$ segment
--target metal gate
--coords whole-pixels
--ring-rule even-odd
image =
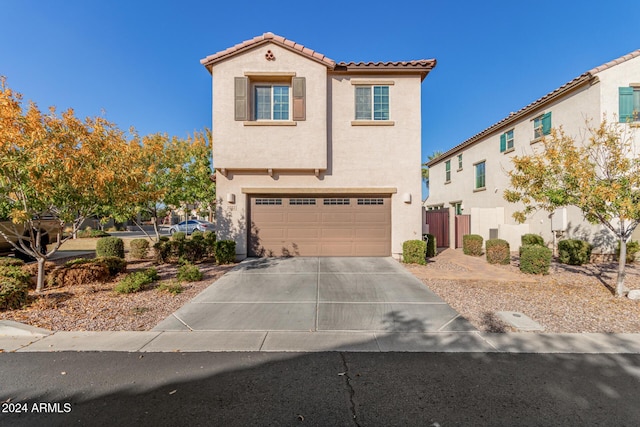
[[[446,209],[430,210],[426,211],[426,222],[429,226],[429,233],[435,236],[437,247],[449,247],[449,208],[444,208]]]
[[[463,236],[470,234],[470,215],[455,215],[455,228],[456,248],[463,248]]]

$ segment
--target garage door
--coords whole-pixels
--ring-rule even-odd
[[[249,217],[251,226],[249,238],[249,256],[391,256],[391,213],[389,196],[315,196],[281,196],[255,196],[250,199]]]

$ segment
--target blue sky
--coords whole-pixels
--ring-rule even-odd
[[[422,115],[423,119],[422,160],[435,150],[446,150],[591,68],[640,48],[640,35],[632,17],[634,2],[627,0],[594,1],[534,0],[437,1],[433,0],[381,2],[328,0],[320,2],[283,1],[276,3],[260,1],[228,2],[187,0],[179,1],[0,0],[3,19],[0,28],[0,74],[7,77],[9,86],[44,108],[54,104],[60,110],[72,107],[80,117],[103,114],[122,128],[134,127],[142,134],[164,132],[181,137],[210,126],[211,82],[207,70],[198,62],[201,58],[268,31],[303,44],[337,61],[397,61],[435,57],[439,64],[423,83]]]

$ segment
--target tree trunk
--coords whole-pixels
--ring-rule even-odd
[[[616,296],[621,297],[625,295],[625,288],[624,283],[625,275],[626,253],[626,242],[623,236],[619,241],[620,245],[618,270],[616,286]]]
[[[45,264],[46,258],[44,257],[39,256],[37,257],[38,269],[36,287],[36,293],[40,293],[43,289],[44,288],[45,270]]]

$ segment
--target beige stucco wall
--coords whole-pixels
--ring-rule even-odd
[[[547,112],[552,112],[552,127],[562,126],[565,132],[579,140],[583,140],[585,133],[585,118],[597,118],[601,116],[600,101],[601,82],[591,86],[587,86],[567,96],[529,114],[514,124],[499,130],[457,153],[453,154],[430,168],[429,196],[425,203],[425,207],[440,204],[448,206],[453,202],[462,201],[465,208],[464,214],[471,213],[471,208],[489,208],[504,207],[504,224],[511,225],[517,224],[513,217],[513,213],[524,208],[521,204],[511,204],[504,201],[503,194],[509,185],[507,171],[512,169],[512,156],[529,154],[540,147],[541,143],[533,143],[533,118]],[[602,227],[589,224],[583,220],[581,212],[575,208],[568,208],[569,229],[564,235],[568,237],[580,237],[592,240],[602,241]],[[529,232],[541,235],[548,244],[553,241],[550,212],[538,212],[528,217]],[[474,191],[475,175],[474,164],[485,160],[485,191]],[[514,128],[514,148],[512,152],[500,153],[500,134]],[[445,163],[447,159],[451,159],[451,181],[445,184]],[[463,170],[457,170],[457,156],[463,154]],[[475,228],[482,234],[487,232],[487,227]]]
[[[324,66],[304,57],[273,45],[268,45],[213,66],[213,120],[214,164],[216,169],[227,168],[227,177],[217,171],[218,206],[216,219],[219,238],[233,238],[237,243],[238,258],[247,257],[247,212],[248,196],[242,191],[253,188],[288,188],[294,193],[296,188],[306,188],[353,191],[359,188],[391,188],[392,254],[400,258],[403,241],[421,238],[422,231],[421,212],[421,79],[419,75],[330,75]],[[295,72],[297,76],[306,77],[307,120],[294,126],[248,126],[233,120],[233,77],[248,71],[262,71],[266,69]],[[351,123],[355,116],[355,91],[352,79],[390,83],[390,126],[371,125],[363,126]],[[270,48],[276,57],[276,61],[264,61],[264,52]],[[235,204],[227,201],[227,194],[235,195]],[[411,204],[404,201],[405,195],[411,195]],[[273,168],[271,177],[267,172],[267,168]],[[320,169],[317,177],[313,169]]]
[[[290,168],[325,169],[327,164],[327,67],[321,64],[274,44],[267,44],[248,51],[216,64],[212,69],[213,87],[213,153],[216,168],[252,169],[257,168]],[[252,126],[242,121],[234,121],[234,78],[253,72],[293,73],[297,77],[306,77],[306,121],[288,121],[289,126]],[[272,51],[276,59],[272,61],[266,61],[265,54],[268,50]],[[251,81],[260,81],[259,77],[253,77]]]

